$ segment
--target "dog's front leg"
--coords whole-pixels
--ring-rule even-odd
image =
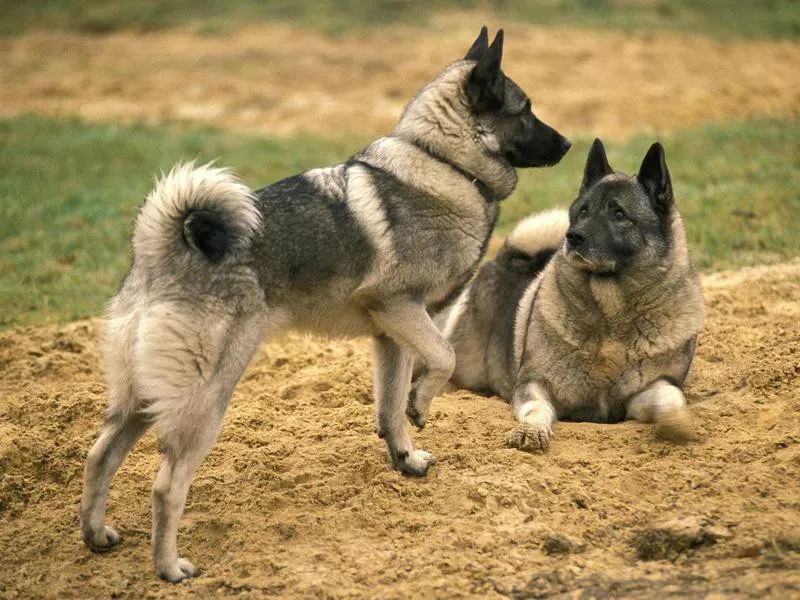
[[[404,411],[407,401],[413,363],[411,351],[401,346],[394,340],[384,335],[374,337],[373,366],[373,379],[378,425],[378,435],[386,442],[390,458],[394,468],[408,475],[424,476],[436,460],[434,456],[422,450],[415,450],[412,445],[405,421]]]
[[[549,449],[550,441],[553,436],[552,426],[556,416],[556,412],[545,389],[534,381],[517,386],[514,392],[512,402],[512,411],[519,424],[507,434],[507,442],[509,446],[527,451],[545,451]]]
[[[663,380],[658,380],[642,391],[636,394],[629,402],[627,408],[627,417],[641,422],[648,423],[652,422],[656,424],[656,434],[660,437],[677,441],[685,441],[693,439],[695,435],[690,413],[687,408],[684,394],[679,388]]]
[[[424,369],[412,386],[407,405],[407,416],[420,429],[426,424],[432,399],[444,388],[454,371],[456,358],[453,349],[438,329],[421,303],[405,301],[400,301],[394,304],[389,304],[380,310],[371,311],[372,318],[385,334],[417,354],[424,361]]]

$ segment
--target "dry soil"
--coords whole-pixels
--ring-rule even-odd
[[[630,422],[617,425],[561,423],[549,454],[528,454],[505,447],[505,432],[514,425],[508,406],[500,400],[452,390],[435,400],[430,424],[414,437],[417,444],[437,454],[440,461],[425,479],[409,479],[391,470],[374,429],[368,345],[364,340],[324,342],[295,337],[262,348],[237,389],[220,437],[192,486],[179,539],[182,552],[206,571],[198,578],[175,587],[156,580],[150,561],[150,487],[159,459],[155,436],[148,433],[120,470],[110,493],[109,518],[125,538],[122,545],[107,555],[93,555],[80,541],[77,518],[83,460],[101,421],[106,398],[97,343],[102,324],[98,319],[58,327],[14,329],[0,336],[0,597],[101,597],[166,598],[218,595],[355,598],[560,597],[571,598],[704,596],[789,598],[800,594],[800,260],[786,264],[716,274],[703,278],[709,312],[687,393],[701,439],[682,446],[656,440],[651,427]]]

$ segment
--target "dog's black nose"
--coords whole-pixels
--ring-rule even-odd
[[[578,246],[585,240],[585,236],[581,233],[575,230],[569,229],[566,235],[566,238],[569,246],[573,247],[573,248]]]
[[[566,154],[572,146],[572,144],[568,139],[564,138],[562,138],[561,146],[562,154]]]

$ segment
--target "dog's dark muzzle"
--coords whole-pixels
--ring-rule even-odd
[[[572,251],[580,249],[583,245],[586,240],[586,237],[584,233],[578,230],[570,228],[566,234],[567,248],[568,251]]]
[[[571,142],[552,128],[541,121],[537,121],[531,136],[521,145],[514,148],[507,157],[510,163],[516,167],[545,167],[557,165],[572,147]]]

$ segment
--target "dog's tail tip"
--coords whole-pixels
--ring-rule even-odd
[[[542,252],[551,252],[557,249],[561,245],[569,227],[569,213],[563,209],[551,209],[531,215],[519,222],[507,238],[506,245],[511,248],[532,257]]]
[[[181,248],[190,253],[198,253],[213,263],[219,262],[236,247],[248,242],[260,226],[260,215],[251,191],[228,168],[215,167],[211,162],[197,167],[193,161],[180,163],[158,179],[137,216],[134,228],[133,245],[136,260],[146,264],[163,260],[170,256],[187,254]]]

